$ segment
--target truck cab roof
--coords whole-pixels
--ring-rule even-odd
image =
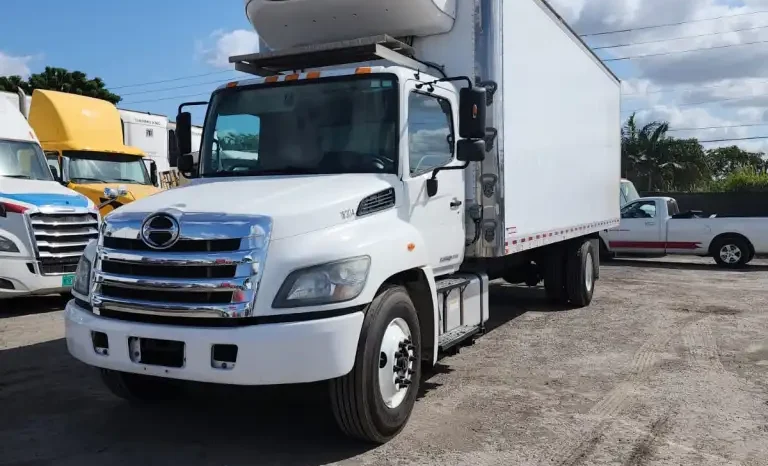
[[[137,148],[124,145],[120,115],[116,107],[108,101],[79,95],[47,90],[34,90],[29,117],[29,124],[34,128],[45,150],[60,150],[109,152],[144,157],[144,152]]]

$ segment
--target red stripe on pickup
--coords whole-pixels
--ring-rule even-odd
[[[650,249],[667,249],[690,250],[699,249],[701,243],[695,242],[663,242],[645,241],[647,242],[639,241],[614,241],[609,243],[609,247],[614,248],[627,248]]]

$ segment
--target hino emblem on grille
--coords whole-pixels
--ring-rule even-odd
[[[167,249],[174,245],[179,239],[180,229],[178,221],[172,216],[166,213],[155,213],[146,218],[142,225],[141,232],[141,238],[145,244],[154,249]]]

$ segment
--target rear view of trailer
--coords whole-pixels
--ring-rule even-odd
[[[482,237],[472,254],[490,257],[518,252],[589,234],[619,225],[620,142],[620,82],[554,11],[550,6],[541,0],[480,0],[474,14],[482,16],[475,34],[475,71],[481,78],[499,83],[489,115],[489,125],[496,129],[493,147],[480,172],[469,178],[468,194],[472,194],[483,207]]]

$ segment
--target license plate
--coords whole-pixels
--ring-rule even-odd
[[[66,275],[62,276],[62,286],[65,287],[71,287],[73,284],[75,277],[74,273],[69,275]]]

